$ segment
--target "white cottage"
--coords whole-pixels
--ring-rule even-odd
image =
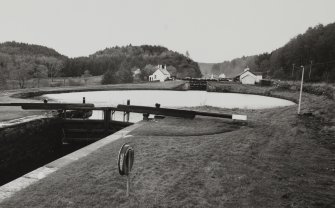
[[[249,68],[246,68],[242,73],[236,76],[242,84],[254,84],[260,82],[261,78],[262,80],[262,75],[261,75],[257,73],[257,76],[255,73],[251,72],[250,72]]]
[[[161,65],[159,65],[158,64],[157,69],[153,74],[149,76],[149,81],[157,81],[164,82],[166,80],[171,78],[171,76],[169,72],[167,71],[166,66],[165,64],[165,66]]]
[[[219,75],[220,80],[221,79],[226,78],[226,75],[223,73]]]

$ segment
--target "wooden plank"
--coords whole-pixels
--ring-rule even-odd
[[[215,117],[226,118],[232,119],[233,115],[231,114],[213,113],[196,111],[186,110],[173,109],[161,108],[150,107],[129,105],[130,106],[124,105],[118,105],[118,109],[131,112],[144,113],[154,114],[159,115],[164,115],[168,116],[181,117],[194,118],[196,115],[203,116]]]
[[[71,108],[79,107],[77,108],[84,107],[94,107],[94,104],[84,104],[66,103],[67,104],[59,103],[49,103],[45,104],[35,103],[29,103],[31,104],[27,104],[21,105],[22,109],[40,109],[57,110],[75,110]]]
[[[195,117],[195,113],[192,111],[182,110],[163,108],[150,107],[144,106],[126,105],[118,105],[117,107],[119,110],[131,112],[141,113],[146,114],[150,114],[163,115],[176,117],[193,118]]]
[[[94,142],[99,140],[103,138],[95,138],[91,137],[83,138],[85,137],[81,137],[79,138],[66,138],[65,137],[64,142],[73,143],[74,143],[78,142],[76,143],[89,142]]]
[[[65,110],[70,109],[68,110],[73,110],[73,108],[85,108],[90,107],[90,108],[94,107],[94,104],[90,104],[74,103],[0,103],[0,106],[21,106],[22,109],[43,110],[41,109],[56,110]]]
[[[95,129],[91,128],[93,129],[79,129],[71,128],[67,128],[65,129],[66,133],[103,133],[107,131],[104,129],[99,129],[93,128]]]
[[[227,118],[232,119],[233,115],[231,114],[225,114],[213,113],[203,112],[195,111],[196,116],[197,115],[204,116],[214,117]]]

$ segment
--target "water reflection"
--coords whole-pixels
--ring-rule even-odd
[[[154,106],[156,103],[160,103],[161,107],[172,108],[202,106],[206,105],[209,106],[225,108],[259,109],[279,107],[294,105],[294,103],[287,100],[263,96],[231,93],[219,93],[200,91],[175,91],[153,90],[123,90],[119,91],[105,91],[83,92],[66,93],[56,94],[48,94],[43,97],[61,102],[66,102],[77,103],[81,102],[83,97],[85,97],[87,103],[93,103],[97,106],[116,106],[119,104],[126,104],[128,99],[130,99],[132,105]],[[131,114],[131,121],[142,120],[142,115]],[[123,113],[117,113],[113,116],[117,120],[123,120]],[[101,112],[95,112],[93,117],[101,119],[103,116]]]

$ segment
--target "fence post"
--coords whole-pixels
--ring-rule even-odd
[[[127,122],[129,122],[130,116],[130,112],[128,110],[127,112]],[[130,103],[130,99],[127,100],[127,104],[129,107]]]
[[[300,114],[301,106],[302,92],[303,87],[304,73],[304,66],[300,66],[302,67],[302,76],[301,81],[300,92],[299,99],[298,110],[298,114]]]

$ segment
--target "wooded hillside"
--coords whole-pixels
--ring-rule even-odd
[[[97,52],[87,57],[82,57],[71,59],[69,59],[63,70],[63,74],[67,76],[77,76],[83,74],[84,71],[88,70],[93,75],[99,75],[104,74],[103,84],[116,83],[125,83],[133,81],[132,71],[135,69],[140,68],[142,72],[140,77],[143,81],[147,81],[147,77],[152,71],[152,66],[160,64],[165,65],[175,70],[174,75],[179,78],[188,77],[201,77],[201,73],[198,64],[189,58],[183,55],[161,46],[152,46],[148,45],[136,46],[129,45],[124,47],[114,47],[105,49]]]
[[[0,88],[6,88],[9,83],[7,82],[11,81],[11,85],[17,85],[21,88],[26,88],[26,80],[33,78],[37,80],[36,87],[39,85],[39,79],[47,77],[51,77],[59,76],[59,71],[63,68],[64,64],[67,60],[67,57],[63,56],[53,49],[42,46],[23,43],[11,42],[7,42],[3,43],[0,43]]]
[[[69,58],[60,54],[53,49],[42,46],[23,43],[11,42],[0,43],[0,89],[9,88],[23,88],[27,87],[27,80],[34,79],[35,87],[39,87],[39,80],[43,78],[50,78],[51,80],[55,77],[72,77],[98,75],[103,75],[103,84],[116,83],[124,83],[133,82],[133,72],[140,67],[141,73],[138,79],[146,82],[148,77],[155,69],[155,65],[166,65],[171,74],[179,78],[188,77],[202,77],[198,64],[189,58],[183,55],[161,46],[149,46],[151,45],[117,47],[107,48],[86,57]]]
[[[213,73],[225,73],[229,75],[233,75],[237,74],[247,67],[248,67],[253,71],[263,72],[264,76],[280,79],[298,79],[301,75],[301,66],[304,66],[306,71],[305,75],[306,81],[312,81],[335,82],[335,23],[324,26],[320,24],[314,27],[310,27],[304,34],[300,34],[293,38],[286,44],[282,47],[275,50],[270,53],[265,53],[258,55],[239,58],[214,65],[212,69]]]

